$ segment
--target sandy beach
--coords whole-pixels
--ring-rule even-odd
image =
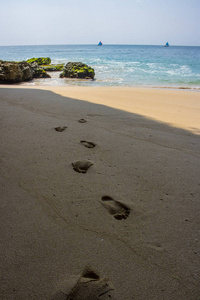
[[[66,299],[77,300],[113,299],[118,300],[200,300],[200,212],[199,208],[200,190],[200,92],[183,90],[127,88],[47,87],[31,87],[19,85],[0,85],[1,119],[1,155],[0,159],[1,173],[1,280],[0,300],[62,300]]]

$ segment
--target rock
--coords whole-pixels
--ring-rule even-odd
[[[21,70],[23,74],[22,81],[25,81],[32,80],[33,76],[33,71],[29,64],[27,62],[23,61],[24,62],[20,62],[18,63]]]
[[[32,80],[33,78],[33,74],[34,72],[30,65],[26,62],[25,61],[19,62],[0,61],[0,83],[17,83],[25,81]]]
[[[68,62],[65,66],[63,71],[60,75],[61,78],[65,77],[69,78],[94,79],[94,75],[95,75],[94,69],[87,65],[80,62]]]
[[[33,77],[36,78],[50,78],[52,77],[48,74],[47,73],[45,70],[41,69],[36,69],[35,68]]]
[[[42,57],[38,58],[32,58],[27,60],[28,63],[30,64],[34,62],[35,62],[39,65],[49,65],[51,63],[51,59],[48,57]]]

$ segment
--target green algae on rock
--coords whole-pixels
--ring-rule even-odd
[[[35,62],[39,65],[49,65],[51,63],[51,59],[48,57],[41,57],[37,58],[32,58],[27,60],[27,62],[31,64],[31,63]]]
[[[94,69],[87,65],[80,62],[68,62],[65,66],[63,71],[60,75],[61,78],[65,77],[70,78],[90,79],[94,79],[95,74]]]
[[[39,66],[44,69],[43,70],[50,72],[57,71],[63,71],[64,67],[64,64],[56,64],[58,65],[54,64],[50,64],[48,65],[43,65]]]

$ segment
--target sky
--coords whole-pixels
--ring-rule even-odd
[[[65,44],[97,44],[100,40],[105,44],[154,45],[163,45],[168,41],[171,45],[200,46],[200,0],[0,0],[0,46],[15,45],[32,45]]]

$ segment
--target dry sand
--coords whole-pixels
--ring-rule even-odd
[[[0,300],[40,300],[47,299],[62,300],[66,299],[79,300],[111,299],[120,300],[200,300],[199,215],[200,180],[200,93],[191,91],[120,88],[34,88],[18,86],[0,86],[1,117],[1,155],[0,159],[1,173],[1,282]]]

